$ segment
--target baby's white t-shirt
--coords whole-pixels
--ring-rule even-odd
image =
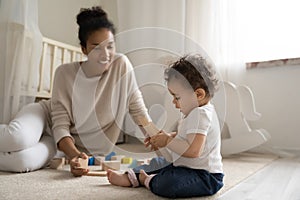
[[[206,140],[202,152],[200,156],[196,158],[192,158],[184,157],[172,152],[173,162],[174,166],[185,166],[190,168],[199,169],[204,169],[212,173],[223,173],[222,165],[222,158],[220,150],[221,144],[221,133],[218,118],[214,106],[210,103],[205,105],[194,109],[179,123],[178,128],[178,132],[176,137],[187,141],[187,134],[201,134],[206,135]]]

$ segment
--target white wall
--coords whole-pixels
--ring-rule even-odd
[[[252,122],[251,124],[253,128],[264,128],[269,132],[272,138],[265,146],[272,146],[276,149],[292,150],[291,151],[297,150],[300,153],[300,91],[299,89],[300,81],[299,77],[300,73],[300,65],[293,65],[289,66],[284,66],[244,70],[242,74],[238,76],[232,75],[230,79],[237,84],[245,84],[249,86],[254,93],[258,112],[262,113],[262,118],[258,121]]]
[[[298,88],[300,84],[299,78],[300,72],[300,65],[288,66],[264,68],[258,69],[244,70],[242,74],[237,76],[230,74],[230,80],[237,84],[246,84],[253,90],[255,97],[257,107],[257,111],[261,113],[262,117],[260,121],[251,122],[252,128],[264,128],[270,133],[272,138],[267,144],[276,148],[289,149],[300,149],[300,93]],[[89,7],[95,5],[102,5],[107,12],[114,23],[118,28],[119,21],[117,15],[117,0],[43,0],[39,0],[39,22],[41,31],[44,36],[78,46],[77,31],[76,16],[81,7]],[[170,25],[176,29],[176,21],[168,24]],[[130,29],[139,25],[128,25]],[[163,25],[169,23],[162,21]],[[123,28],[127,25],[122,25]]]
[[[39,0],[38,3],[39,20],[39,24],[40,30],[43,36],[59,41],[67,43],[76,46],[80,46],[77,38],[78,28],[76,21],[76,16],[79,12],[81,8],[86,8],[97,5],[101,5],[101,0],[50,0],[52,1],[46,0]]]

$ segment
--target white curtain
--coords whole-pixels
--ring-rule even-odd
[[[117,39],[118,49],[122,52],[130,55],[130,52],[135,52],[134,62],[140,63],[161,58],[168,60],[169,55],[181,55],[185,53],[196,51],[204,49],[213,60],[221,72],[223,79],[229,79],[228,72],[240,71],[243,68],[235,66],[244,66],[242,63],[242,56],[238,52],[239,35],[237,30],[236,8],[237,0],[143,0],[102,0],[100,4],[111,9],[114,5],[115,12],[114,21],[117,25],[118,31]],[[140,45],[144,45],[144,49],[149,48],[148,44],[137,44],[137,40],[144,41],[148,41],[152,44],[151,48],[156,48],[156,52],[148,53],[141,53]],[[168,53],[160,50],[165,50],[169,51]]]
[[[169,97],[168,91],[162,89],[156,86],[165,84],[158,80],[163,80],[163,70],[159,71],[156,63],[167,64],[167,62],[181,55],[192,52],[201,52],[208,55],[216,65],[223,80],[229,80],[237,71],[239,74],[243,64],[237,48],[238,35],[236,31],[236,16],[235,7],[237,0],[136,0],[102,0],[101,3],[104,7],[109,4],[111,9],[114,4],[115,14],[114,19],[117,23],[118,33],[116,37],[118,50],[128,55],[136,70],[138,82],[145,98],[147,107],[149,108],[152,119],[156,121],[154,115],[151,115],[151,111],[158,103],[168,110],[168,112],[172,111],[173,106]],[[174,110],[174,113],[167,113],[166,127],[170,128],[172,124],[179,116]],[[148,91],[143,85],[152,86]],[[162,118],[163,114],[159,114],[158,121]],[[157,74],[153,75],[155,69]],[[162,103],[156,100],[161,99]]]
[[[150,111],[150,114],[154,122],[162,120],[162,124],[166,124],[164,128],[169,128],[173,126],[173,122],[179,117],[179,113],[169,113],[165,119],[163,110],[158,116],[151,115],[151,111],[157,109],[161,104],[164,108],[168,107],[173,108],[172,102],[163,81],[163,67],[160,65],[166,65],[170,61],[187,53],[194,52],[198,52],[207,53],[210,58],[216,63],[224,79],[228,79],[227,74],[227,70],[232,64],[235,51],[232,48],[233,37],[230,25],[234,23],[233,18],[233,12],[228,4],[229,0],[129,0],[102,0],[100,4],[104,7],[114,11],[112,17],[117,27],[117,33],[116,38],[118,51],[127,55],[133,64],[135,68],[139,85],[145,98],[146,104]],[[158,103],[157,96],[160,96],[161,102]],[[150,75],[155,71],[157,75]]]
[[[38,27],[38,4],[37,0],[1,0],[0,5],[0,123],[7,123],[17,112],[24,105],[34,101],[34,93],[36,90],[38,78],[39,66],[42,48],[42,36]]]
[[[185,33],[191,37],[202,46],[212,59],[221,73],[223,80],[229,80],[233,75],[242,71],[244,65],[243,58],[240,53],[239,48],[240,43],[239,43],[241,35],[238,33],[237,22],[237,13],[236,7],[238,0],[186,0],[186,26]]]

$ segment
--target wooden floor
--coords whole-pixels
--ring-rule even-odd
[[[280,158],[264,168],[255,174],[239,184],[219,197],[218,200],[300,200],[300,158]]]

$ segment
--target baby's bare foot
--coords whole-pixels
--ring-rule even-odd
[[[141,185],[145,185],[145,181],[148,176],[149,178],[149,176],[144,170],[140,170],[139,178]]]
[[[131,185],[130,181],[129,180],[128,175],[123,173],[122,174],[112,170],[108,169],[107,171],[107,175],[109,182],[113,185],[126,187],[130,187]]]

